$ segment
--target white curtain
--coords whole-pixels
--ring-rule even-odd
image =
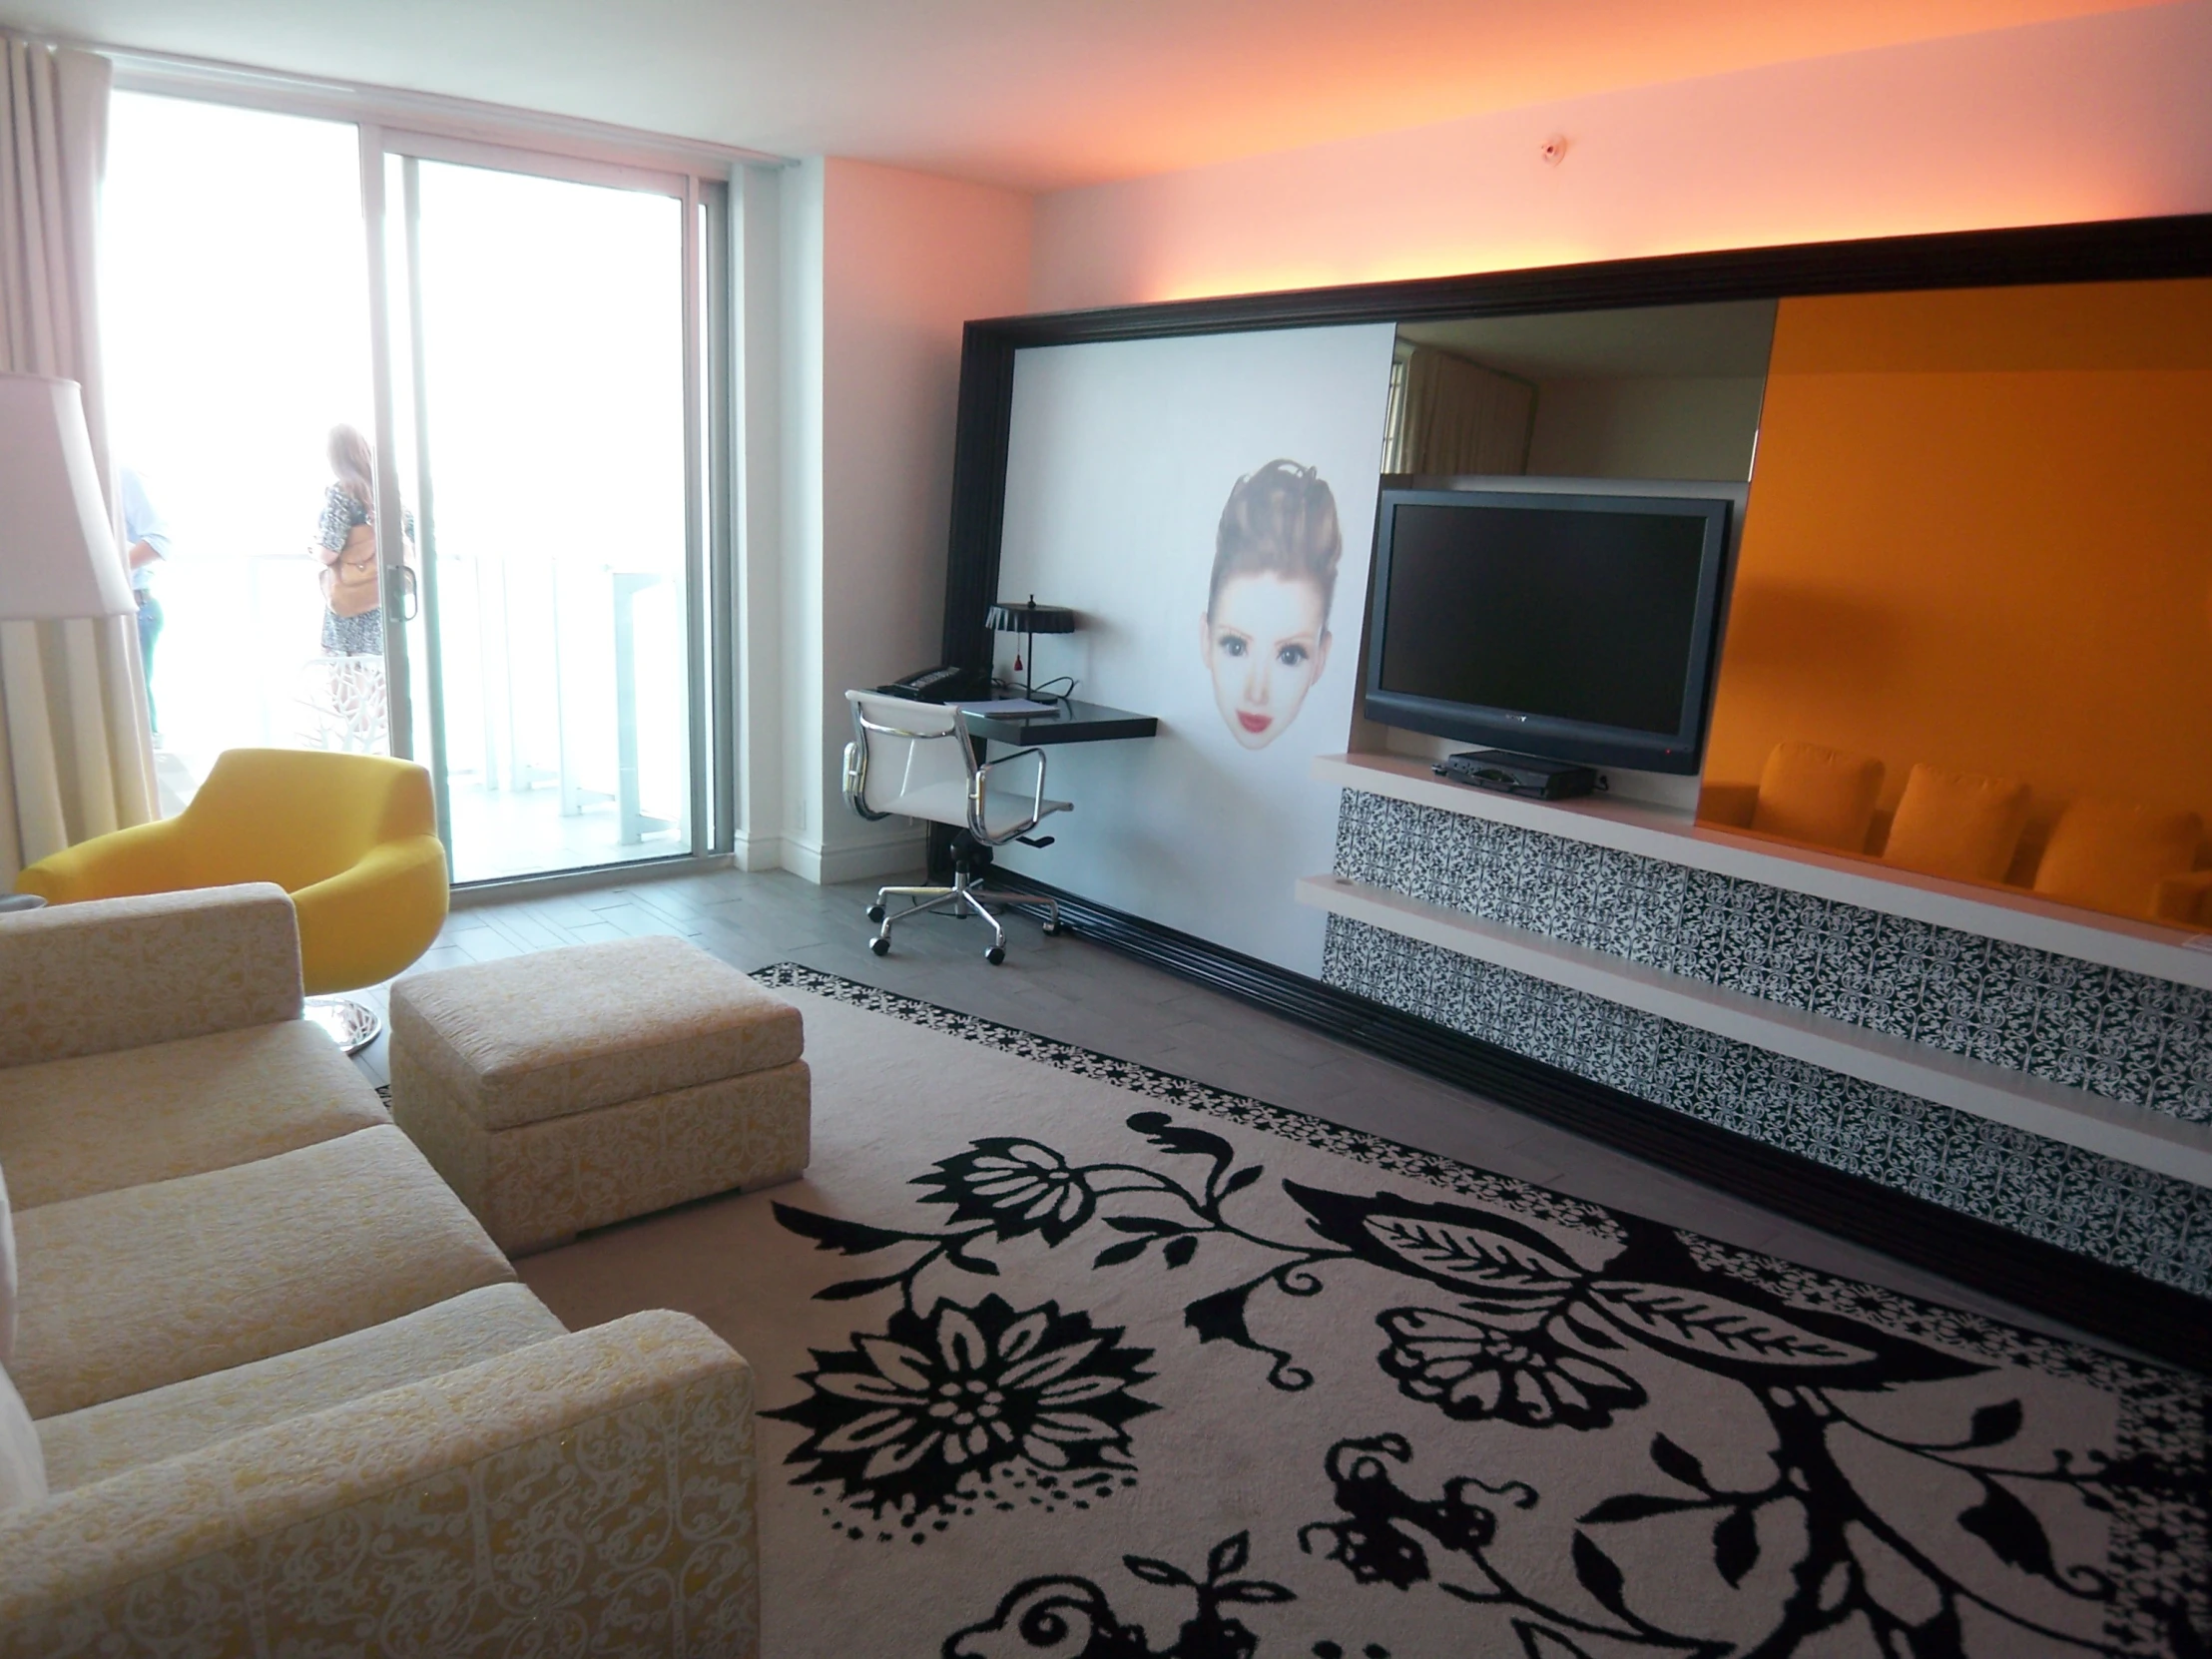
[[[96,299],[96,240],[99,188],[104,165],[111,69],[107,59],[0,35],[6,61],[0,79],[0,369],[79,380],[97,464],[111,504],[116,498],[107,440]],[[150,735],[135,617],[50,623],[0,623],[0,891],[11,886],[17,869],[77,841],[152,819],[156,810]]]
[[[1430,475],[1519,474],[1526,470],[1535,406],[1534,385],[1438,348],[1414,345],[1393,370],[1392,399],[1382,470],[1389,473]]]

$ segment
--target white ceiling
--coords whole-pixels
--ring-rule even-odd
[[[1601,91],[2141,4],[2138,0],[0,0],[0,20],[35,33],[468,98],[790,155],[830,153],[1035,191],[1123,178]]]

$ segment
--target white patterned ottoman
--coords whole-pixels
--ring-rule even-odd
[[[649,937],[564,948],[402,978],[390,989],[391,1114],[501,1247],[512,1255],[561,1243],[578,1232],[716,1193],[792,1180],[810,1161],[811,1096],[800,1011],[732,967],[681,939]]]

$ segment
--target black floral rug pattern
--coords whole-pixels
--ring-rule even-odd
[[[2205,1656],[2208,1646],[2207,1387],[2202,1380],[1775,1260],[1150,1069],[787,963],[756,976],[1113,1086],[1132,1109],[1082,1131],[977,1136],[910,1170],[910,1214],[860,1218],[775,1202],[776,1222],[825,1257],[813,1301],[847,1305],[845,1342],[813,1349],[793,1399],[765,1390],[763,1415],[802,1435],[767,1478],[806,1488],[864,1574],[866,1551],[922,1545],[1009,1513],[1067,1536],[1069,1569],[976,1586],[973,1617],[928,1635],[943,1656],[1054,1655],[1071,1659],[1407,1659],[1415,1652],[1577,1659],[2087,1654]],[[1160,1425],[1201,1407],[1220,1416],[1224,1463],[1262,1469],[1254,1488],[1312,1494],[1220,1535],[1139,1536],[1150,1484],[1217,1478],[1191,1456],[1163,1467],[1150,1450]],[[1107,1520],[1128,1549],[1086,1542]],[[1286,1176],[1284,1141],[1315,1154]]]

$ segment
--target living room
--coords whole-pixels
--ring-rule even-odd
[[[9,881],[41,904],[0,914],[0,1162],[14,1200],[15,1360],[38,1500],[1,1515],[0,1631],[25,1653],[195,1637],[244,1651],[487,1651],[558,1628],[581,1650],[679,1652],[2187,1652],[2205,1636],[2202,1380],[2210,1239],[2205,483],[2211,6],[2026,4],[1543,16],[1410,4],[1386,31],[1345,9],[943,18],[703,8],[665,17],[460,15],[55,3],[9,10],[17,226],[50,212],[69,237],[11,243],[9,356],[60,445],[24,478],[89,480],[131,564],[1,596]],[[1457,615],[1414,584],[1420,510],[1585,532],[1692,519],[1666,742],[1624,746],[1531,690],[1404,681],[1409,618]],[[1616,643],[1666,609],[1584,581],[1495,636],[1533,636],[1561,605]],[[1594,775],[1578,799],[1449,771],[1470,743]],[[617,1548],[692,1480],[715,1520]],[[1558,643],[1578,688],[1605,686],[1624,653]],[[532,1588],[525,1535],[594,1540]],[[449,1560],[433,1512],[515,1539]],[[280,268],[286,219],[317,227],[313,277]],[[133,535],[125,469],[142,469],[158,532]],[[873,702],[932,663],[962,678]],[[144,1545],[87,1541],[142,1513]],[[54,307],[98,264],[97,303]]]

